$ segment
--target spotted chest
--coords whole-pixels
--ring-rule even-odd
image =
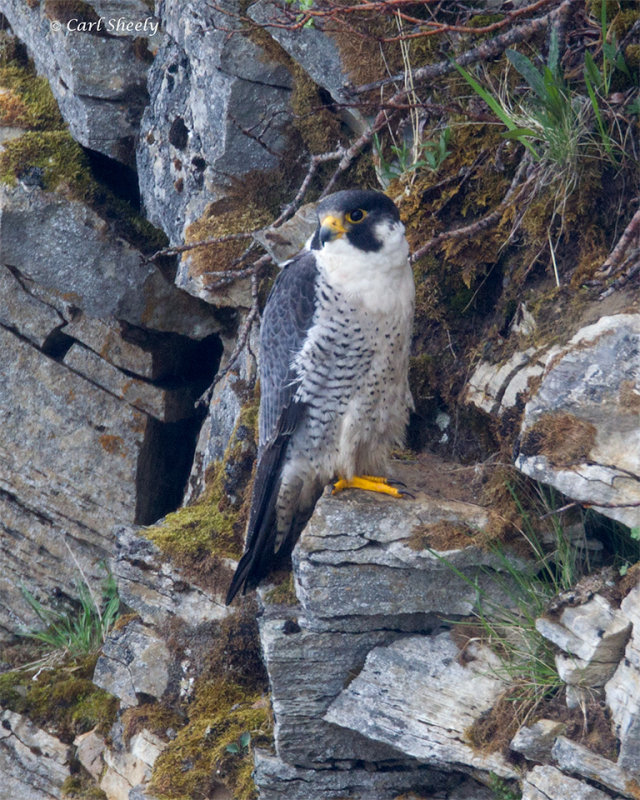
[[[304,346],[294,362],[301,382],[295,398],[306,404],[305,417],[292,443],[293,453],[308,461],[310,468],[326,481],[338,473],[347,477],[355,473],[382,469],[390,448],[402,441],[407,420],[410,397],[407,382],[407,370],[413,306],[413,293],[397,294],[397,301],[387,303],[388,308],[370,307],[357,296],[347,297],[320,272],[316,295],[317,305],[313,323]]]

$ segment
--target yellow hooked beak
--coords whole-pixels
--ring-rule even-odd
[[[324,245],[326,242],[331,241],[342,236],[347,232],[342,219],[330,214],[321,219],[321,224],[319,237],[321,245]]]

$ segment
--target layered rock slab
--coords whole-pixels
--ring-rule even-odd
[[[112,544],[109,532],[115,520],[134,520],[138,498],[136,486],[140,456],[150,424],[148,416],[122,403],[0,327],[0,371],[3,380],[0,395],[0,422],[3,432],[0,448],[0,498],[4,570],[0,578],[0,627],[10,632],[34,617],[18,589],[21,583],[36,594],[62,584],[63,591],[72,592],[74,568],[70,552],[89,575],[96,576],[96,561],[109,556]]]
[[[360,492],[322,497],[293,554],[294,578],[299,605],[276,605],[268,588],[261,591],[265,609],[259,621],[263,653],[270,679],[275,722],[276,756],[256,758],[256,781],[266,797],[303,798],[304,784],[315,771],[319,781],[318,798],[343,797],[362,763],[375,775],[369,788],[354,783],[348,795],[361,798],[378,797],[391,798],[408,789],[444,797],[486,797],[486,789],[465,776],[491,770],[510,779],[516,774],[500,756],[474,755],[471,747],[463,742],[463,730],[491,705],[503,687],[500,681],[488,677],[469,687],[474,697],[456,735],[449,742],[436,723],[419,743],[412,700],[433,683],[434,673],[454,669],[454,682],[461,680],[454,661],[459,653],[448,633],[437,635],[442,629],[441,615],[468,614],[475,602],[474,582],[489,583],[499,561],[473,546],[436,553],[427,546],[429,529],[442,522],[471,532],[489,523],[483,509],[470,503],[435,500],[419,492],[417,499],[398,502]],[[411,642],[422,652],[435,654],[433,663],[417,660],[412,675],[403,682],[386,666],[380,671],[403,692],[411,685],[394,722],[397,735],[386,736],[363,720],[369,713],[384,727],[384,711],[360,696],[343,713],[338,710],[380,653],[404,647]],[[441,726],[450,725],[450,710],[438,705],[440,692],[434,690],[433,715],[442,711]],[[323,778],[338,783],[324,787]],[[441,652],[445,640],[451,651]]]
[[[234,13],[240,13],[237,2],[229,3],[225,15],[202,0],[191,0],[187,3],[166,0],[160,7],[169,38],[156,57],[149,74],[150,104],[143,116],[137,156],[141,193],[149,219],[164,230],[173,242],[182,242],[186,227],[200,217],[208,204],[225,196],[234,182],[257,170],[262,171],[277,167],[287,145],[286,125],[290,122],[289,100],[292,84],[288,71],[241,31],[230,33]],[[179,284],[196,295],[204,292],[199,278],[190,272],[189,259],[185,259],[178,278]]]
[[[47,77],[61,112],[75,139],[85,146],[130,166],[134,164],[134,143],[142,113],[147,101],[146,76],[149,64],[140,43],[145,40],[155,49],[153,27],[125,30],[108,29],[108,21],[120,19],[134,24],[153,20],[149,8],[142,0],[128,0],[126,6],[91,0],[81,4],[25,3],[20,0],[5,0],[1,11],[8,20],[15,35],[26,44],[39,72]],[[163,37],[155,27],[156,41]],[[92,30],[86,29],[89,22],[93,22]]]
[[[62,797],[62,785],[71,773],[71,748],[55,737],[38,728],[24,717],[8,710],[0,711],[0,773],[2,780],[0,787],[0,797],[10,800],[49,800]]]
[[[478,652],[479,659],[463,665],[458,662],[459,650],[447,631],[435,637],[413,637],[403,638],[387,646],[374,648],[369,654],[362,670],[331,705],[325,716],[326,720],[358,732],[373,740],[388,744],[424,763],[441,767],[466,767],[490,770],[502,777],[517,778],[517,771],[498,753],[485,754],[477,752],[464,733],[482,714],[491,708],[505,688],[505,684],[490,672],[497,658],[487,651]]]
[[[97,564],[111,555],[114,523],[152,522],[180,502],[199,422],[194,402],[217,366],[216,341],[221,322],[209,307],[178,289],[88,206],[65,196],[19,185],[0,188],[0,283],[7,296],[0,317],[0,416],[4,431],[0,447],[0,503],[2,507],[2,546],[7,565],[0,580],[0,627],[5,635],[37,620],[18,588],[21,583],[47,605],[51,594],[73,596],[82,571],[92,581],[102,577]],[[188,359],[210,356],[211,364],[191,366]]]
[[[492,587],[494,593],[499,592],[490,571],[503,569],[504,565],[494,554],[475,546],[429,549],[429,527],[442,523],[467,526],[470,542],[473,532],[483,529],[488,523],[487,511],[473,504],[454,501],[433,500],[421,494],[413,501],[386,500],[365,492],[347,492],[341,497],[326,496],[321,499],[293,554],[296,590],[304,610],[306,624],[319,630],[326,626],[333,630],[358,630],[390,627],[410,631],[434,614],[465,615],[470,613],[477,597],[474,581],[482,588]]]
[[[540,385],[526,405],[521,432],[519,452],[515,460],[516,467],[531,477],[554,486],[565,495],[587,503],[596,510],[631,527],[640,525],[640,314],[619,314],[605,317],[577,332],[563,349],[548,356]]]

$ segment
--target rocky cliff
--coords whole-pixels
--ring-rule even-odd
[[[228,2],[0,0],[0,364],[0,633],[3,671],[0,675],[0,798],[312,800],[422,798],[461,800],[640,798],[640,635],[638,573],[640,526],[640,328],[637,185],[638,13],[631,2],[500,3],[432,12],[429,3],[373,3],[358,11],[331,3]],[[382,186],[399,204],[412,248],[418,301],[410,380],[417,407],[395,469],[412,494],[399,502],[352,492],[322,497],[293,555],[292,569],[229,609],[222,601],[242,544],[256,443],[256,355],[260,308],[279,264],[298,250],[314,224],[311,202],[329,187]],[[17,637],[82,607],[83,585],[98,593],[106,568],[116,579],[122,614],[97,652],[24,663],[41,655]],[[499,91],[471,92],[473,80],[516,93],[523,117],[501,136],[510,103],[498,108]],[[575,146],[552,150],[567,119]],[[452,56],[477,77],[455,71]]]

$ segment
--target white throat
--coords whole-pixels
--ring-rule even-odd
[[[398,292],[406,296],[410,286],[413,295],[413,279],[408,260],[409,249],[404,233],[404,225],[400,222],[394,223],[380,222],[375,229],[375,236],[384,243],[380,250],[367,252],[353,246],[345,236],[326,243],[323,248],[314,252],[317,262],[324,271],[330,284],[351,300],[358,300],[372,310],[388,308],[391,297],[397,297]]]

